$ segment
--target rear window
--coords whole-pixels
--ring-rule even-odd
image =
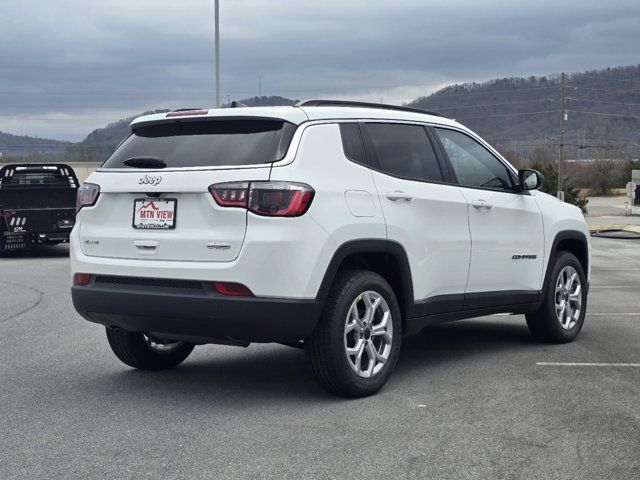
[[[167,168],[184,167],[235,166],[271,163],[283,159],[296,129],[295,125],[285,121],[267,120],[210,120],[193,122],[173,122],[147,126],[136,129],[132,135],[124,141],[103,166],[107,168],[129,168],[123,163],[128,159],[144,157],[155,157],[163,161]]]

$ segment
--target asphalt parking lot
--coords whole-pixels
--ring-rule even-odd
[[[169,372],[152,373],[129,370],[111,354],[102,329],[79,318],[70,302],[67,250],[63,247],[52,247],[37,253],[0,259],[0,478],[217,478],[398,478],[463,479],[640,478],[640,241],[594,238],[592,284],[585,327],[575,343],[553,347],[532,342],[522,316],[496,316],[432,327],[405,341],[397,369],[382,393],[366,399],[346,400],[329,396],[314,381],[301,351],[278,345],[254,345],[246,349],[215,346],[198,347],[183,365]]]

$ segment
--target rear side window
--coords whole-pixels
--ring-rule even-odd
[[[346,157],[355,162],[361,164],[366,164],[364,149],[358,125],[355,123],[340,123],[340,130],[344,152]]]
[[[163,161],[167,168],[185,167],[236,166],[271,163],[283,159],[297,126],[288,122],[273,120],[210,120],[193,122],[173,122],[147,126],[136,129],[132,135],[124,141],[103,166],[107,168],[128,168],[124,163],[128,159],[144,157],[155,157]]]
[[[452,130],[437,128],[435,130],[444,148],[458,179],[459,184],[467,186],[503,190],[513,190],[513,186],[506,166],[477,141],[463,133]]]
[[[414,180],[427,181],[444,181],[434,150],[425,130],[421,125],[366,123],[364,127],[370,140],[372,148],[372,167],[390,175]]]

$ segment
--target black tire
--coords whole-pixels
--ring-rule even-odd
[[[533,337],[537,340],[548,343],[565,343],[573,341],[582,329],[587,307],[587,292],[588,286],[585,274],[581,264],[572,253],[561,250],[558,254],[544,289],[544,299],[542,305],[538,311],[526,315],[527,325]],[[570,267],[577,273],[581,288],[580,295],[581,301],[580,314],[571,328],[564,328],[556,313],[556,284],[560,274],[566,267]]]
[[[376,273],[368,271],[350,270],[339,273],[330,291],[321,317],[312,335],[304,341],[305,353],[315,376],[323,388],[333,394],[350,397],[362,397],[374,394],[385,384],[390,376],[399,356],[402,334],[401,315],[394,292],[385,279]],[[390,342],[384,338],[374,337],[371,332],[375,320],[370,321],[368,337],[365,328],[362,334],[355,331],[353,335],[362,335],[360,342],[366,343],[371,339],[372,345],[379,341],[377,349],[388,355],[386,361],[380,363],[380,369],[369,378],[358,375],[346,353],[345,323],[353,303],[357,300],[362,303],[365,292],[372,292],[382,297],[391,316],[392,333]],[[368,352],[360,355],[360,360],[365,359],[371,366],[371,358],[367,349],[363,347],[363,351]],[[380,310],[374,310],[379,326],[381,322],[380,316],[385,304],[381,304]],[[374,360],[372,370],[376,368]]]
[[[175,367],[184,361],[194,349],[194,345],[186,342],[179,342],[165,352],[151,346],[143,334],[138,332],[129,332],[119,329],[106,327],[107,338],[110,346],[115,355],[125,364],[134,368],[142,370],[163,370]]]

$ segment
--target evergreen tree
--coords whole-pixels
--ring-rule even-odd
[[[537,170],[544,175],[544,181],[540,190],[554,196],[557,194],[557,189],[558,175],[556,166],[550,162],[543,162],[539,160],[534,160],[531,165],[530,168]],[[580,195],[579,189],[574,186],[570,178],[565,177],[564,186],[564,190],[565,202],[575,205],[581,209],[586,214],[586,206],[588,202],[587,198]]]

